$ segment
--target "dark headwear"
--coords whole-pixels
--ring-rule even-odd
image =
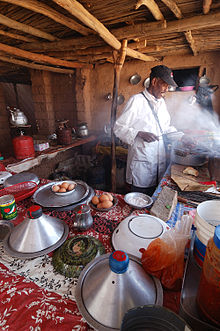
[[[175,82],[173,78],[173,74],[171,69],[166,66],[162,65],[160,65],[153,67],[151,70],[150,77],[152,81],[152,78],[156,77],[161,79],[169,85],[176,87],[178,86]]]

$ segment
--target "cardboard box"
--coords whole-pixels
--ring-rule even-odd
[[[49,146],[49,142],[41,141],[36,141],[35,139],[34,143],[34,147],[35,151],[42,151],[47,149],[51,146]]]

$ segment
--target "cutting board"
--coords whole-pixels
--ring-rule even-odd
[[[203,182],[210,181],[210,175],[207,166],[205,165],[201,167],[196,167],[196,168],[199,172],[198,178],[192,175],[188,175],[183,173],[183,170],[187,168],[187,166],[177,164],[173,164],[171,167],[171,177],[172,179],[178,186],[182,191],[205,191],[210,187],[212,187],[212,185],[204,185],[199,182]]]

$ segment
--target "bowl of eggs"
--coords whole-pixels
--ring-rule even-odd
[[[76,189],[77,183],[73,181],[67,180],[68,181],[58,182],[57,182],[51,186],[51,188],[52,192],[58,195],[66,195],[71,193]]]
[[[91,204],[92,208],[93,208],[98,211],[104,212],[108,211],[117,205],[118,201],[116,197],[113,196],[109,193],[102,193],[104,194],[98,195],[93,196],[93,197],[90,204]]]

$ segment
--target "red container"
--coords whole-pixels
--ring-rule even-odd
[[[33,138],[29,136],[25,136],[21,135],[23,136],[16,137],[12,140],[13,144],[14,153],[17,160],[22,160],[30,157],[34,157],[35,155],[34,145]]]

